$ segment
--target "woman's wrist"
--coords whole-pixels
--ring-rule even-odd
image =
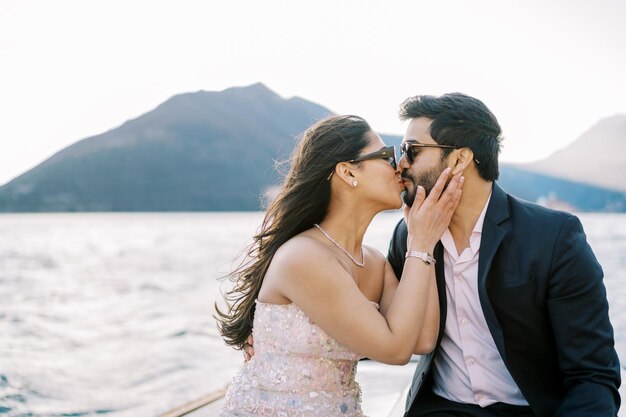
[[[420,240],[413,240],[409,239],[407,243],[407,251],[411,251],[426,252],[432,254],[435,246],[435,243],[428,242]]]
[[[405,257],[405,261],[411,258],[418,259],[422,260],[426,265],[434,265],[436,262],[432,253],[427,252],[423,251],[410,251],[410,250],[406,252]]]

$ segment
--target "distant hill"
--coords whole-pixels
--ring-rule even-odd
[[[626,194],[620,191],[608,189],[524,170],[514,165],[503,164],[500,169],[500,174],[499,184],[509,193],[523,199],[558,209],[567,211],[622,212],[626,211]]]
[[[274,160],[285,160],[293,149],[296,137],[315,121],[330,114],[330,110],[298,97],[284,99],[260,83],[245,87],[232,88],[219,92],[200,92],[177,95],[145,114],[103,134],[84,139],[62,150],[39,165],[0,188],[0,212],[95,211],[229,211],[259,210],[262,194],[276,184],[279,178],[274,168]],[[626,211],[626,196],[623,192],[584,184],[531,171],[518,166],[504,165],[501,170],[501,184],[508,192],[531,201],[540,201],[570,210],[593,211]],[[620,154],[621,148],[605,148],[606,144],[589,151],[595,155]],[[386,143],[398,145],[401,140],[400,136],[382,135]]]
[[[545,159],[530,163],[517,165],[518,168],[606,188],[626,192],[626,156],[623,151],[626,147],[626,115],[622,114],[609,117],[601,120],[580,136],[576,141]]]
[[[108,132],[82,140],[62,150],[44,162],[0,188],[0,211],[143,211],[258,210],[261,192],[278,179],[273,167],[275,159],[286,159],[293,148],[295,137],[314,121],[331,114],[328,109],[298,97],[283,99],[261,83],[242,88],[232,88],[219,92],[197,92],[174,96],[153,110]]]

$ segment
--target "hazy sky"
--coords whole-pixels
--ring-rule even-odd
[[[506,134],[503,161],[528,161],[541,158],[566,145],[601,118],[626,111],[626,2],[621,0],[367,1],[318,0],[314,1],[169,1],[141,0],[67,1],[0,0],[0,184],[7,182],[76,140],[104,132],[148,111],[175,94],[200,90],[217,90],[261,81],[285,98],[297,95],[323,105],[338,113],[352,113],[364,116],[377,131],[402,134],[404,127],[396,117],[398,105],[406,96],[460,91],[480,98],[495,112]]]

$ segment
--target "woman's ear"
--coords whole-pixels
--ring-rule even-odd
[[[455,163],[452,167],[452,171],[451,175],[455,175],[466,170],[469,166],[473,160],[473,151],[469,148],[465,147],[458,150],[454,152],[451,156],[454,155],[453,161],[451,161]]]
[[[355,166],[347,162],[344,162],[337,164],[335,171],[338,178],[351,187],[356,187],[358,184],[354,174]]]

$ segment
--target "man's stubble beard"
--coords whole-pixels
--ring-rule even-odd
[[[415,175],[408,168],[402,173],[402,177],[409,180],[414,184],[412,189],[407,188],[401,197],[407,206],[412,206],[414,202],[418,185],[422,185],[426,192],[427,197],[443,171],[446,167],[445,160],[441,160],[439,165],[429,170],[416,179]]]

